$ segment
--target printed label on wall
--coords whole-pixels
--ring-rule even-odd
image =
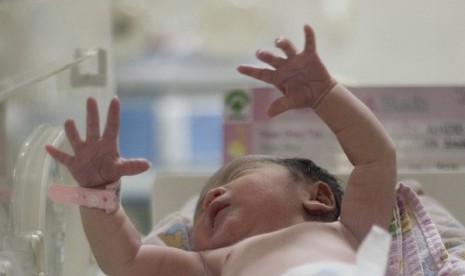
[[[465,168],[465,87],[353,87],[349,89],[376,114],[396,143],[399,169],[454,169]],[[267,115],[267,108],[272,101],[280,96],[280,92],[272,88],[259,88],[248,90],[234,90],[225,95],[224,136],[224,162],[244,154],[255,153],[289,156],[298,156],[310,158],[329,169],[336,171],[347,171],[351,166],[336,140],[334,135],[322,121],[309,109],[301,109],[288,112],[271,119]]]

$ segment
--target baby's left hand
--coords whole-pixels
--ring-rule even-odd
[[[316,51],[316,44],[313,30],[309,25],[304,25],[305,39],[305,43],[304,50],[298,54],[292,43],[287,39],[282,38],[276,40],[276,46],[282,50],[285,54],[286,58],[280,57],[272,53],[265,51],[258,51],[256,55],[258,59],[270,65],[275,69],[246,65],[242,65],[237,68],[239,72],[254,78],[271,84],[278,88],[284,95],[272,103],[269,108],[268,113],[270,117],[275,116],[288,110],[307,107],[313,107],[317,99],[335,83],[321,61]]]

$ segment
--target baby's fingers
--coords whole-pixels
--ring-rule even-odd
[[[107,115],[107,119],[104,131],[103,136],[104,139],[115,140],[117,139],[119,128],[120,119],[119,116],[120,104],[118,99],[114,97],[110,103],[110,104]]]
[[[258,67],[247,65],[242,65],[237,68],[239,72],[243,74],[251,77],[268,83],[272,83],[273,79],[274,70]]]
[[[57,161],[67,167],[69,167],[72,161],[72,156],[60,150],[55,147],[50,145],[46,145],[46,151]]]
[[[261,51],[257,51],[256,55],[258,59],[266,63],[275,68],[279,67],[285,60],[284,58],[276,56],[276,55],[267,51],[259,50]]]
[[[74,151],[75,150],[81,146],[83,142],[76,127],[75,122],[72,120],[67,120],[66,122],[65,120],[64,127],[66,136],[72,147]]]
[[[295,55],[296,55],[297,51],[295,47],[288,39],[282,38],[278,38],[275,42],[276,46],[282,50],[284,52],[287,57],[291,57]]]
[[[96,100],[93,98],[88,98],[87,103],[87,115],[86,122],[87,120],[86,129],[86,141],[91,142],[98,141],[100,138],[100,128],[99,115],[98,106]]]
[[[305,25],[304,28],[305,39],[304,52],[307,54],[311,54],[316,52],[316,48],[315,35],[313,29],[309,25]]]

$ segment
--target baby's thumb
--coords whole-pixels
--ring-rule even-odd
[[[268,109],[268,116],[271,118],[276,116],[291,109],[293,109],[293,103],[291,102],[286,98],[285,97],[281,97],[271,103]]]
[[[141,173],[144,172],[149,169],[151,165],[149,161],[146,160],[141,158],[136,158],[138,159],[133,159],[125,160],[122,162],[121,171],[121,175],[123,176],[136,175]]]

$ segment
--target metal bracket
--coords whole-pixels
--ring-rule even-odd
[[[80,58],[92,54],[95,56],[95,60],[93,58],[79,64],[74,65],[71,69],[71,83],[72,87],[80,87],[93,86],[102,87],[106,86],[107,82],[107,52],[101,48],[95,50],[77,49],[76,52],[76,58]],[[83,67],[89,64],[93,59],[96,63],[97,68],[86,68],[92,73],[86,73]],[[96,65],[92,64],[94,67]]]

